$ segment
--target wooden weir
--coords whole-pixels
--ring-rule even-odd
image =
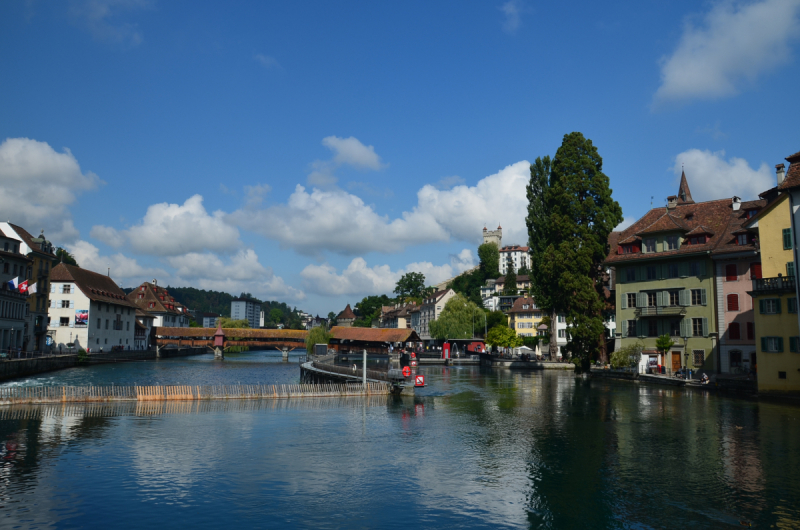
[[[361,385],[347,384],[303,384],[281,385],[217,385],[203,386],[199,385],[155,386],[124,386],[52,387],[43,386],[35,387],[10,387],[0,388],[0,405],[52,403],[119,402],[128,401],[181,401],[204,400],[317,398],[357,396],[388,395],[391,390],[391,384],[382,382],[367,383],[366,388]]]

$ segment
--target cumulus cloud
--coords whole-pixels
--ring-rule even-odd
[[[253,57],[259,64],[265,68],[269,69],[275,67],[280,67],[278,61],[273,57],[267,55],[261,54],[257,54]]]
[[[726,162],[725,157],[725,151],[712,152],[708,150],[690,149],[677,155],[672,170],[678,177],[685,171],[694,200],[699,201],[718,199],[735,195],[739,196],[746,200],[755,199],[759,193],[776,185],[767,163],[762,162],[758,169],[751,168],[747,161],[741,158],[732,157]]]
[[[119,253],[109,256],[101,256],[98,248],[87,241],[79,240],[65,247],[75,258],[81,267],[101,274],[106,274],[110,272],[110,276],[118,283],[122,279],[134,280],[134,283],[153,277],[163,277],[168,274],[161,268],[151,268],[140,265],[136,260]]]
[[[736,95],[744,82],[752,82],[759,76],[773,70],[790,59],[790,40],[799,34],[798,13],[800,9],[800,0],[766,0],[747,4],[720,1],[703,18],[703,23],[698,26],[687,20],[677,48],[670,56],[661,59],[661,85],[655,95],[655,102],[696,98],[715,98]]]
[[[303,254],[318,254],[325,250],[346,255],[354,255],[374,251],[388,253],[399,253],[409,246],[455,239],[472,243],[481,242],[483,226],[499,222],[504,226],[504,241],[519,244],[527,242],[527,230],[524,223],[527,212],[526,185],[529,179],[529,162],[521,161],[481,180],[474,186],[459,185],[447,190],[441,190],[429,184],[418,191],[418,205],[394,219],[377,213],[359,197],[339,189],[327,190],[314,189],[309,192],[304,186],[298,185],[285,204],[275,205],[261,210],[245,208],[231,214],[230,220],[240,226],[280,242],[283,248],[291,248]]]
[[[195,195],[185,201],[183,205],[164,203],[155,204],[150,206],[140,224],[119,232],[112,227],[98,226],[92,227],[91,236],[116,248],[126,243],[138,253],[162,256],[174,256],[195,252],[210,251],[225,252],[235,250],[241,246],[238,229],[225,222],[223,212],[217,211],[210,215],[203,206],[203,196]]]
[[[505,16],[502,30],[509,34],[515,34],[521,25],[522,21],[522,14],[525,9],[523,3],[519,0],[510,0],[501,6],[500,9]]]
[[[168,263],[175,268],[175,283],[191,285],[196,287],[233,293],[244,292],[251,292],[257,296],[267,298],[288,298],[300,301],[306,297],[304,292],[287,285],[282,278],[275,275],[272,269],[261,264],[257,255],[252,249],[242,249],[226,261],[212,253],[191,253],[167,258]]]
[[[92,172],[83,172],[69,149],[65,148],[63,153],[57,152],[47,143],[25,138],[8,138],[0,146],[0,184],[4,192],[0,195],[0,209],[7,220],[24,227],[33,234],[45,228],[47,238],[59,244],[76,240],[78,236],[68,206],[74,203],[79,193],[96,188],[102,181]]]
[[[150,6],[151,2],[147,0],[72,0],[70,8],[70,14],[77,23],[87,29],[96,40],[115,44],[127,48],[133,48],[141,44],[143,37],[137,25],[119,20],[125,13]]]
[[[347,267],[340,273],[331,265],[326,263],[320,265],[310,264],[301,273],[305,288],[314,293],[328,296],[349,295],[358,295],[362,296],[392,292],[398,280],[407,272],[419,272],[425,275],[427,285],[432,285],[448,279],[475,266],[475,258],[470,249],[464,249],[459,254],[452,256],[450,264],[435,265],[430,262],[420,262],[412,263],[399,270],[392,270],[389,265],[368,266],[366,260],[360,257],[353,259]]]
[[[366,146],[354,137],[342,138],[335,136],[329,136],[322,139],[322,144],[334,153],[332,160],[318,160],[312,163],[312,171],[308,176],[308,183],[319,188],[331,188],[337,181],[334,171],[342,165],[348,165],[361,170],[379,170],[387,167],[375,151],[373,146]]]
[[[627,216],[625,216],[623,220],[618,226],[613,229],[616,231],[621,231],[627,228],[633,224],[637,219],[633,217]]]

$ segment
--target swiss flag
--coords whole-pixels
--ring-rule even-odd
[[[28,281],[26,280],[19,284],[19,292],[22,293],[27,293],[28,287]]]

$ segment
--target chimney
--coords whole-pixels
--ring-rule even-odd
[[[776,170],[777,180],[777,184],[780,185],[782,184],[785,178],[785,165],[782,163],[775,166]]]
[[[677,206],[677,196],[672,195],[674,196],[669,196],[667,199],[667,209],[675,209]]]
[[[734,196],[732,199],[732,207],[733,211],[737,211],[740,209],[741,205],[741,200],[738,196]]]

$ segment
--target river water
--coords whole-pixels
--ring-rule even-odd
[[[482,367],[422,367],[429,385],[412,398],[367,398],[192,403],[0,407],[0,526],[24,528],[140,528],[148,526],[183,528],[741,528],[800,528],[800,407],[713,395],[698,391],[583,378],[561,372],[523,372]],[[297,357],[283,364],[277,352],[230,354],[223,363],[210,356],[76,368],[11,382],[5,385],[77,385],[298,383]]]

